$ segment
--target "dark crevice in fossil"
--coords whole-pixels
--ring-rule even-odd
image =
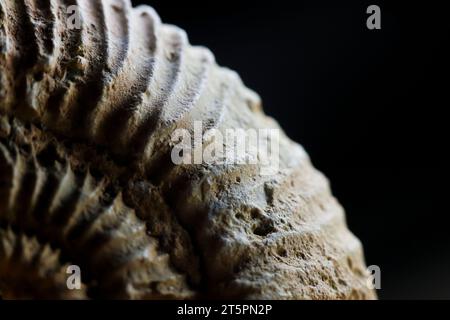
[[[79,80],[74,91],[76,97],[71,105],[68,106],[69,113],[73,115],[72,126],[71,131],[76,133],[77,136],[82,136],[83,132],[89,132],[90,123],[88,120],[100,101],[107,76],[106,72],[108,55],[108,48],[106,36],[107,32],[104,18],[103,5],[100,1],[94,1],[84,4],[88,7],[80,13],[84,12],[83,19],[83,32],[84,56],[89,62],[85,69],[83,76]]]
[[[135,134],[130,138],[130,149],[132,154],[138,155],[142,154],[145,148],[147,143],[152,136],[150,133],[154,133],[158,125],[162,110],[162,106],[156,108],[151,112],[149,114],[137,130]]]
[[[177,219],[184,229],[189,235],[195,251],[199,260],[199,270],[200,274],[204,275],[208,274],[207,266],[205,260],[204,252],[197,236],[197,230],[201,229],[200,220],[194,223],[193,221],[188,221],[179,215],[179,197],[182,196],[183,192],[189,188],[189,184],[190,178],[182,175],[170,183],[170,187],[163,191],[163,196],[167,204],[175,215]],[[202,276],[198,285],[199,298],[207,298],[209,289],[208,276]],[[204,216],[205,212],[191,212],[191,215],[195,217],[200,217]]]
[[[50,1],[44,0],[25,0],[29,15],[32,22],[35,27],[35,35],[36,39],[40,52],[40,56],[51,54],[54,48],[53,41],[53,35],[54,19],[53,15],[51,11],[51,5]]]
[[[180,261],[172,257],[172,261],[176,267],[188,276],[187,280],[191,288],[196,291],[196,297],[201,293],[202,287],[201,283],[203,280],[201,267],[201,263],[197,263],[200,259],[201,255],[196,244],[195,238],[189,228],[187,228],[163,193],[159,193],[159,197],[162,202],[155,210],[162,212],[162,217],[158,218],[163,224],[166,220],[166,226],[172,231],[166,232],[164,230],[158,230],[156,236],[152,230],[152,226],[148,226],[149,233],[158,238],[163,249],[169,252],[175,247],[180,245],[179,241],[185,241],[182,247],[184,258]],[[136,214],[144,221],[149,223],[148,212],[145,212],[145,205],[141,209],[141,204],[145,201],[142,197],[147,197],[150,195],[142,194],[138,183],[136,184],[131,181],[125,191],[124,202],[136,210]],[[149,183],[156,186],[155,181],[148,179]],[[174,234],[182,239],[173,239]],[[187,239],[182,237],[187,234]],[[173,253],[178,256],[179,254]]]
[[[59,139],[47,133],[43,133],[37,126],[26,128],[19,121],[12,119],[11,124],[10,137],[11,141],[20,141],[18,152],[14,154],[13,158],[27,154],[28,169],[24,172],[19,184],[23,187],[18,191],[17,201],[24,208],[16,210],[17,216],[13,223],[8,222],[9,226],[13,225],[17,230],[21,230],[30,236],[37,236],[40,241],[51,244],[54,249],[60,249],[62,262],[71,262],[79,264],[86,270],[84,276],[89,289],[88,293],[90,297],[104,297],[105,288],[101,289],[92,284],[100,281],[102,272],[108,275],[107,268],[118,268],[128,261],[118,257],[114,258],[115,263],[101,264],[91,264],[90,259],[98,255],[105,244],[112,243],[112,237],[99,234],[83,245],[89,252],[78,251],[76,244],[86,231],[92,229],[94,224],[108,212],[101,208],[111,207],[116,198],[119,191],[126,188],[119,183],[112,184],[108,182],[103,191],[103,195],[97,205],[98,214],[91,210],[90,214],[71,227],[69,232],[61,239],[61,233],[69,222],[75,209],[83,194],[76,192],[67,193],[61,200],[59,209],[53,211],[51,217],[44,215],[52,205],[52,201],[60,191],[63,176],[53,174],[51,168],[60,161],[64,164],[62,168],[67,166],[73,156],[70,148],[75,146],[70,143],[60,143]],[[35,164],[45,167],[48,174],[44,184],[40,184],[45,192],[45,196],[39,196],[32,213],[25,213],[30,205],[29,198],[38,183]],[[80,172],[78,168],[74,173],[73,182],[67,182],[81,188],[86,180],[86,173]],[[104,231],[127,228],[129,223],[119,219],[116,223],[109,226]],[[97,183],[108,175],[99,168],[89,170],[95,173]],[[45,138],[41,138],[45,143],[44,147],[37,147],[35,139],[37,134],[44,134]],[[130,243],[136,243],[135,250],[140,250],[142,244],[139,239],[129,238]],[[111,286],[118,288],[122,282],[113,278],[108,280]],[[31,141],[33,147],[27,152],[22,152],[27,141]],[[36,149],[40,150],[35,154],[36,162],[32,161],[29,153]],[[49,226],[43,229],[38,227],[37,220]],[[140,220],[145,222],[144,214],[136,212]],[[77,157],[78,162],[84,162],[83,157]],[[181,224],[175,219],[173,220],[184,230]],[[196,287],[195,282],[190,282],[192,288]],[[76,143],[76,148],[81,148],[80,143]],[[167,246],[163,248],[165,252],[169,252]],[[1,140],[6,144],[11,143],[6,140]],[[26,221],[35,221],[28,225]],[[124,201],[125,206],[131,202]],[[91,149],[87,145],[82,148]],[[114,177],[108,177],[114,182]],[[34,129],[34,134],[30,133]],[[4,227],[6,222],[3,220]],[[64,155],[62,158],[61,151]]]
[[[45,106],[40,106],[47,111],[46,117],[48,121],[54,122],[61,114],[65,96],[69,90],[69,86],[71,82],[76,82],[84,72],[82,67],[79,62],[81,57],[83,57],[83,53],[80,47],[82,40],[82,32],[81,28],[66,28],[69,23],[68,7],[78,3],[74,0],[59,2],[57,6],[51,7],[55,10],[53,13],[55,17],[53,30],[55,37],[55,42],[59,42],[64,43],[64,46],[59,45],[54,48],[53,55],[55,63],[49,71],[48,78],[57,78],[61,80],[51,85],[46,82],[41,83],[44,88],[40,89],[49,96]]]

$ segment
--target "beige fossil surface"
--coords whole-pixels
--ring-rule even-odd
[[[331,193],[327,179],[313,167],[304,149],[281,132],[279,143],[279,167],[273,175],[262,175],[260,164],[174,164],[170,155],[175,142],[170,137],[176,129],[194,130],[194,121],[201,121],[203,132],[213,129],[223,133],[228,129],[280,129],[277,122],[264,114],[258,95],[246,88],[235,72],[217,65],[211,52],[204,47],[192,46],[183,30],[163,22],[150,6],[133,7],[129,0],[0,0],[0,298],[21,298],[93,299],[98,298],[143,299],[193,299],[197,298],[268,299],[372,299],[377,297],[369,287],[361,243],[347,228],[344,211]],[[67,285],[67,266],[78,265],[81,272],[81,289],[71,291]]]

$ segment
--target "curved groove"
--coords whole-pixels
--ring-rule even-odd
[[[159,30],[161,39],[163,39],[155,64],[154,75],[141,104],[133,114],[134,117],[130,118],[127,126],[128,130],[122,139],[124,145],[128,144],[132,154],[141,154],[149,138],[155,130],[159,123],[163,109],[172,94],[182,95],[176,87],[183,84],[181,77],[185,74],[181,71],[186,65],[184,52],[187,45],[187,37],[184,31],[173,26],[163,25]]]
[[[52,53],[54,48],[53,39],[54,18],[52,13],[50,1],[46,0],[25,0],[25,5],[26,3],[28,13],[30,17],[31,23],[35,26],[34,31],[34,35],[36,39],[39,50],[39,56],[43,57],[47,57]]]
[[[129,45],[129,11],[131,7],[131,4],[129,0],[106,0],[104,6],[105,15],[104,13],[106,27],[108,32],[107,38],[109,39],[108,54],[108,66],[109,72],[112,77],[116,76],[123,64],[126,58]]]
[[[100,99],[106,79],[106,75],[108,48],[108,43],[107,32],[104,17],[103,2],[99,1],[85,0],[78,0],[78,8],[82,21],[82,45],[81,43],[83,73],[72,85],[68,91],[65,100],[66,103],[60,108],[61,116],[71,119],[66,129],[84,137],[90,126],[88,120],[90,115],[96,107]]]
[[[62,131],[63,125],[58,123],[61,117],[61,110],[66,94],[75,81],[83,74],[82,58],[80,50],[80,46],[82,42],[82,35],[81,28],[73,27],[67,27],[73,24],[72,17],[67,13],[77,14],[77,11],[68,10],[77,6],[76,0],[51,0],[52,13],[55,18],[54,25],[54,51],[48,63],[48,70],[44,75],[44,79],[37,84],[34,92],[37,97],[32,106],[42,117],[44,123],[55,126],[55,129]],[[77,16],[79,20],[82,18]]]
[[[125,134],[127,121],[131,118],[141,102],[143,93],[146,91],[153,75],[155,59],[154,55],[159,45],[156,34],[160,23],[159,17],[151,10],[146,7],[134,8],[130,13],[129,44],[128,55],[121,69],[117,75],[108,85],[105,89],[103,98],[98,108],[98,111],[93,116],[93,125],[91,131],[96,141],[108,144],[108,142],[120,140],[119,138]],[[116,149],[120,149],[119,145]]]
[[[0,4],[6,13],[3,18],[5,34],[9,35],[6,39],[6,52],[4,64],[5,68],[9,72],[5,72],[6,87],[10,88],[5,98],[3,103],[6,110],[14,111],[23,110],[24,106],[19,104],[23,103],[16,98],[26,96],[26,91],[27,87],[26,80],[26,75],[29,69],[33,67],[38,57],[38,51],[33,26],[28,16],[25,4],[23,0],[10,1],[8,0],[1,0]]]
[[[184,75],[185,79],[179,84],[181,93],[175,95],[171,95],[170,100],[166,102],[160,121],[162,122],[162,126],[167,126],[176,122],[186,114],[189,113],[196,104],[206,85],[212,68],[215,62],[214,56],[208,49],[201,47],[189,47],[186,51],[186,58],[187,62],[184,64],[189,66]]]

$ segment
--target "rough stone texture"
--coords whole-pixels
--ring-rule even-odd
[[[303,149],[283,135],[280,142],[280,168],[275,176],[260,175],[260,165],[174,165],[170,158],[172,132],[179,127],[193,131],[193,120],[202,120],[204,131],[214,128],[222,132],[229,128],[278,128],[277,123],[263,114],[259,97],[244,86],[235,72],[216,66],[213,56],[207,49],[190,45],[184,32],[176,27],[161,23],[156,13],[148,6],[133,8],[128,0],[51,0],[0,0],[0,245],[0,294],[6,297],[18,295],[15,285],[7,281],[11,268],[3,265],[16,265],[14,279],[29,281],[18,271],[27,267],[30,257],[47,248],[53,248],[33,264],[38,278],[44,270],[52,276],[45,277],[46,291],[35,289],[36,297],[80,298],[113,297],[126,298],[189,298],[358,299],[375,298],[375,293],[366,286],[367,276],[360,242],[347,230],[343,210],[331,194],[327,179],[314,169]],[[85,291],[74,297],[61,286],[61,267],[73,263],[81,266]],[[68,7],[78,5],[82,23],[79,29],[68,28]],[[12,246],[27,252],[24,259],[10,260]]]

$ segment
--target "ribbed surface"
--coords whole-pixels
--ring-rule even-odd
[[[171,134],[175,128],[193,129],[194,120],[202,121],[204,131],[215,128],[223,133],[227,129],[278,128],[277,124],[263,114],[258,96],[244,86],[236,73],[216,65],[213,55],[205,48],[191,46],[184,31],[161,22],[156,13],[148,6],[133,8],[128,0],[48,0],[0,0],[0,42],[2,54],[0,58],[0,110],[25,122],[32,122],[54,134],[61,140],[77,141],[105,153],[122,166],[129,180],[121,184],[133,207],[144,211],[140,214],[150,221],[164,211],[173,214],[187,232],[195,250],[179,245],[170,253],[171,259],[188,274],[198,293],[218,297],[251,298],[373,298],[375,293],[367,287],[361,244],[347,229],[342,209],[332,196],[326,179],[314,169],[302,148],[281,134],[279,171],[273,176],[260,176],[260,165],[190,165],[176,166],[170,161]],[[105,204],[97,198],[105,194],[102,185],[93,184],[89,175],[79,177],[67,167],[53,168],[46,174],[26,174],[20,168],[30,166],[40,172],[40,166],[18,156],[11,160],[11,172],[3,171],[1,179],[12,182],[8,197],[7,220],[20,226],[29,222],[36,229],[40,222],[28,217],[39,216],[51,225],[44,228],[46,234],[64,245],[69,236],[79,236],[85,246],[100,231],[115,230],[100,248],[85,255],[88,268],[98,274],[111,260],[115,270],[123,270],[113,263],[131,267],[130,257],[146,248],[154,248],[155,244],[145,242],[143,226],[118,197]],[[163,198],[164,205],[153,216],[137,199],[145,200],[141,185],[147,185]],[[165,243],[178,243],[178,231],[159,225],[156,229]],[[78,5],[81,22],[80,28],[69,28],[69,7]],[[152,256],[149,267],[132,269],[132,275],[147,271],[160,256]],[[199,255],[201,267],[189,267],[193,252]],[[96,209],[86,219],[83,209],[92,206]],[[89,165],[93,160],[80,156],[75,160]],[[101,174],[108,176],[108,167],[100,165]],[[66,226],[53,232],[53,224]],[[163,271],[171,279],[179,275]],[[106,277],[121,277],[111,271]],[[29,213],[39,207],[46,209]],[[117,261],[116,255],[127,259]],[[38,190],[45,190],[43,198]]]
[[[66,283],[67,279],[66,271],[69,264],[63,265],[60,264],[59,253],[54,251],[48,244],[44,245],[34,238],[30,238],[24,235],[17,235],[10,229],[0,229],[0,287],[5,289],[0,291],[0,297],[3,299],[31,299],[37,297],[44,299],[86,299],[85,287],[75,290],[69,290]]]
[[[158,16],[150,7],[142,6],[132,9],[128,0],[93,1],[89,0],[19,1],[7,1],[2,2],[2,11],[14,14],[18,19],[3,18],[7,35],[18,34],[4,42],[6,54],[4,66],[13,77],[1,83],[8,88],[3,98],[6,103],[2,107],[15,113],[20,110],[31,119],[36,117],[48,126],[63,134],[87,138],[94,142],[109,145],[115,153],[122,154],[124,146],[135,155],[147,155],[152,154],[155,132],[161,133],[164,128],[182,121],[190,113],[209,116],[207,129],[218,125],[225,108],[223,104],[229,94],[225,87],[241,86],[237,81],[226,76],[227,71],[216,67],[212,54],[206,48],[190,46],[184,31],[174,26],[162,24]],[[69,28],[76,20],[73,5],[78,5],[80,28]],[[25,93],[31,103],[27,106],[20,106]]]
[[[173,271],[167,254],[160,253],[157,240],[147,235],[145,223],[139,220],[133,211],[124,204],[120,194],[115,195],[104,181],[96,182],[90,174],[75,173],[69,166],[56,163],[51,166],[43,167],[35,157],[22,155],[18,150],[12,150],[0,142],[0,170],[1,174],[0,194],[0,230],[12,227],[20,240],[23,234],[34,234],[38,240],[61,250],[64,258],[80,266],[90,294],[94,297],[125,298],[138,298],[187,297],[191,294],[184,284],[184,278]]]

